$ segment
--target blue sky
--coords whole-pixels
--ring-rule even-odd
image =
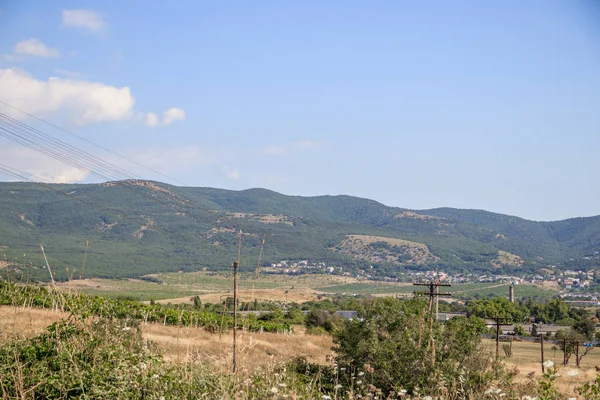
[[[190,185],[237,189],[263,187],[291,195],[347,194],[374,199],[388,205],[419,209],[444,206],[483,209],[542,221],[600,214],[600,6],[594,1],[342,1],[232,1],[121,2],[0,0],[0,100],[32,113]],[[99,178],[34,154],[8,141],[0,141],[0,157],[10,165],[55,182],[71,181],[92,182]],[[43,130],[147,178],[161,180],[166,178],[113,157],[46,126]]]

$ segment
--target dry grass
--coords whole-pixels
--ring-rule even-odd
[[[268,301],[291,302],[301,303],[309,301],[317,301],[319,295],[324,293],[308,288],[297,287],[286,289],[268,289],[242,290],[238,290],[239,302],[249,302],[255,299],[259,301]],[[232,290],[227,291],[220,291],[202,295],[198,295],[203,303],[220,303],[224,297],[232,296]],[[191,303],[191,298],[188,296],[179,298],[159,300],[157,303],[169,304],[168,303],[174,304]]]
[[[245,370],[251,372],[260,367],[266,367],[275,363],[283,362],[302,355],[312,362],[325,364],[327,355],[331,355],[332,339],[328,334],[319,336],[306,334],[304,327],[296,327],[294,334],[258,333],[254,332],[238,331],[238,364],[241,371]],[[222,335],[208,332],[202,328],[165,326],[158,324],[148,324],[141,327],[145,338],[154,342],[162,349],[166,359],[175,362],[185,362],[196,360],[224,369],[230,368],[232,360],[232,331]],[[43,332],[45,328],[55,322],[68,317],[68,313],[42,309],[0,306],[0,345],[16,338],[33,337]]]
[[[45,328],[55,322],[68,317],[68,313],[42,309],[16,307],[4,306],[0,306],[0,344],[3,344],[13,339],[27,337],[27,338],[35,336],[43,332]]]
[[[333,344],[330,335],[315,336],[306,334],[303,328],[295,328],[295,334],[256,333],[252,332],[238,331],[238,364],[241,371],[251,372],[260,367],[265,367],[274,363],[284,362],[302,355],[312,362],[325,364],[327,356],[332,354],[331,348]],[[222,335],[209,333],[201,328],[177,327],[149,324],[141,327],[146,338],[158,344],[164,352],[166,358],[174,362],[185,362],[193,360],[199,360],[224,369],[230,368],[232,361],[232,332]]]
[[[553,343],[544,343],[544,350],[545,360],[551,360],[558,366],[560,376],[557,380],[557,387],[564,393],[570,392],[576,387],[595,379],[596,375],[595,365],[600,365],[600,348],[594,348],[586,356],[582,358],[580,370],[575,366],[575,357],[572,356],[568,366],[562,366],[563,356],[560,349],[553,351]],[[532,374],[536,378],[540,378],[542,374],[541,368],[540,343],[524,342],[513,342],[513,355],[509,358],[502,358],[509,368],[517,367],[519,371],[516,381],[524,381],[528,379],[528,374]],[[495,340],[484,339],[483,343],[491,354],[495,353]],[[572,376],[568,374],[569,371],[578,375]],[[503,354],[501,347],[500,352]]]

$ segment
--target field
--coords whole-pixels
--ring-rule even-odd
[[[303,327],[297,326],[294,334],[261,333],[241,331],[238,335],[238,364],[241,370],[251,372],[258,368],[266,368],[298,356],[306,357],[308,361],[325,364],[328,356],[332,354],[331,348],[333,344],[330,335],[306,335]],[[232,333],[220,335],[208,332],[202,328],[166,326],[151,323],[142,325],[142,331],[145,338],[154,342],[161,348],[166,359],[176,363],[182,363],[200,359],[215,367],[229,370],[232,360]],[[47,326],[59,320],[67,318],[69,314],[45,309],[0,306],[0,345],[19,337],[33,337],[43,332]]]
[[[558,387],[565,392],[572,391],[574,387],[579,386],[583,383],[593,381],[596,377],[596,371],[595,366],[600,364],[600,348],[593,348],[586,356],[582,358],[580,370],[576,367],[574,357],[572,355],[568,366],[562,366],[563,356],[560,349],[554,349],[554,344],[550,343],[544,343],[544,356],[545,360],[551,360],[558,367],[560,375],[557,380]],[[533,374],[534,377],[538,378],[542,376],[541,367],[540,343],[513,341],[513,355],[508,358],[503,358],[506,365],[512,368],[516,367],[520,371],[516,378],[519,380],[527,380],[529,374]],[[483,347],[492,355],[495,353],[495,341],[490,339],[483,339]],[[500,353],[502,354],[502,341],[500,344]]]
[[[306,334],[302,327],[296,327],[294,335],[242,332],[238,336],[239,350],[238,357],[240,370],[250,372],[259,368],[267,369],[278,363],[299,356],[305,356],[308,360],[325,365],[332,354],[332,340],[328,335],[318,336]],[[160,324],[146,324],[141,326],[144,337],[154,342],[161,348],[166,359],[174,363],[183,363],[199,359],[223,371],[228,371],[232,361],[231,333],[222,335],[207,333],[203,328],[164,326]],[[32,337],[42,332],[47,325],[67,317],[66,313],[29,308],[1,306],[0,311],[0,345],[17,337]],[[582,359],[581,368],[577,369],[573,359],[567,367],[560,365],[562,358],[561,350],[554,350],[552,343],[545,343],[545,359],[554,361],[559,368],[558,387],[565,393],[571,393],[575,387],[594,379],[596,375],[595,365],[600,365],[600,348],[595,348]],[[502,358],[508,368],[518,368],[517,381],[527,381],[528,379],[541,377],[540,343],[514,341],[512,358]],[[482,348],[492,357],[496,346],[493,340],[483,339]]]
[[[240,275],[238,287],[241,301],[257,300],[285,302],[302,302],[320,299],[324,296],[341,294],[354,295],[399,296],[410,296],[416,291],[423,291],[425,287],[416,287],[409,283],[397,283],[359,280],[353,278],[333,275],[261,275],[255,279],[253,274],[245,273]],[[205,302],[218,302],[221,298],[232,295],[232,275],[226,273],[204,272],[164,273],[147,276],[154,281],[131,279],[110,280],[106,279],[87,279],[61,283],[60,288],[80,290],[85,293],[110,297],[126,297],[142,301],[154,300],[175,303],[188,302],[191,296],[198,295]],[[452,294],[453,298],[462,299],[493,296],[506,296],[508,292],[508,283],[474,283],[472,284],[455,284],[443,290]],[[515,298],[530,297],[548,299],[558,294],[554,289],[522,284],[515,286]]]

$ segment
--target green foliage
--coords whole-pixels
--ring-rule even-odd
[[[435,388],[441,375],[448,386],[460,384],[463,391],[476,390],[481,382],[490,379],[482,365],[487,363],[487,357],[479,356],[478,347],[485,324],[477,317],[453,319],[443,326],[434,321],[432,334],[437,348],[435,355],[435,366],[432,365],[432,355],[429,337],[425,303],[420,300],[403,301],[391,298],[372,299],[359,319],[344,322],[333,334],[339,364],[353,371],[367,370],[377,371],[369,376],[373,384],[385,393],[405,389],[414,394],[419,388]]]
[[[325,310],[319,309],[312,309],[305,317],[305,324],[308,329],[321,328],[326,331],[332,333],[336,327],[340,322],[340,318],[335,318],[331,313]]]
[[[60,309],[74,313],[78,315],[106,317],[121,319],[130,319],[147,322],[159,322],[167,325],[202,326],[212,329],[216,326],[228,329],[233,326],[233,318],[229,315],[220,315],[214,312],[203,310],[188,310],[173,308],[157,304],[145,304],[125,299],[110,299],[102,297],[78,294],[60,293],[43,287],[19,285],[6,282],[0,282],[0,305],[13,305]],[[239,327],[252,331],[281,332],[288,332],[292,330],[289,323],[280,319],[276,321],[263,321],[247,318],[241,318],[237,321]]]
[[[467,313],[482,318],[502,318],[509,322],[522,322],[528,314],[528,309],[517,303],[511,303],[508,299],[501,297],[497,297],[489,300],[472,300],[467,303]]]
[[[542,376],[542,377],[538,383],[538,388],[537,392],[539,400],[559,400],[563,398],[558,391],[555,385],[555,380],[559,377],[558,373],[557,368],[550,364],[551,362],[547,364],[548,366]]]
[[[577,389],[578,394],[585,399],[590,400],[600,400],[600,374],[597,374],[595,381],[590,383],[586,383],[582,386]]]
[[[582,218],[550,223],[532,222],[513,217],[473,210],[438,209],[418,212],[439,218],[398,218],[404,209],[388,207],[374,201],[346,196],[323,196],[307,198],[283,195],[261,189],[234,191],[205,188],[183,188],[154,182],[131,181],[115,184],[69,185],[52,185],[55,189],[73,194],[85,202],[79,202],[31,183],[0,183],[0,252],[23,273],[23,279],[40,280],[48,278],[38,244],[43,243],[58,280],[67,280],[67,267],[74,276],[81,275],[85,240],[90,242],[85,273],[86,277],[137,277],[161,271],[196,271],[204,266],[214,270],[226,270],[237,255],[237,230],[241,229],[248,234],[243,241],[241,268],[249,270],[254,267],[264,237],[268,237],[262,259],[265,264],[282,260],[311,259],[355,273],[371,264],[329,250],[350,234],[365,234],[405,239],[425,244],[440,260],[426,265],[416,265],[403,258],[400,263],[377,263],[372,274],[395,276],[403,269],[443,269],[449,272],[475,272],[492,270],[490,263],[501,249],[523,257],[527,263],[521,266],[502,266],[498,272],[531,271],[548,263],[567,265],[582,263],[582,257],[591,253],[600,234],[600,217]],[[256,215],[285,215],[285,223],[263,223]],[[153,225],[141,232],[141,228],[151,221]],[[385,242],[375,242],[371,246],[386,246]],[[242,217],[233,213],[252,213]]]

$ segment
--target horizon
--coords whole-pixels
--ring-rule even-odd
[[[136,0],[119,6],[91,0],[83,7],[69,0],[46,3],[27,1],[3,4],[0,10],[0,102],[0,112],[147,180],[163,181],[161,173],[192,186],[242,190],[259,187],[294,196],[346,195],[374,200],[389,206],[421,211],[436,208],[483,210],[540,222],[599,215],[600,187],[594,183],[599,169],[600,123],[599,2],[521,1],[451,4],[436,2],[354,4],[341,1],[274,4],[269,2],[221,4],[186,1],[164,8],[144,7]],[[0,158],[11,167],[51,182],[93,183],[99,179],[87,171],[42,155],[0,135]],[[16,107],[77,135],[84,141],[11,109]],[[0,180],[12,180],[0,171]]]
[[[443,206],[428,208],[410,208],[386,204],[371,198],[357,196],[342,193],[338,194],[328,194],[312,195],[308,196],[283,193],[268,188],[260,187],[256,187],[241,189],[229,189],[216,187],[200,186],[188,186],[165,182],[157,180],[141,179],[132,178],[114,181],[94,182],[60,183],[51,183],[13,180],[9,181],[0,181],[0,183],[14,183],[37,184],[41,183],[51,185],[97,185],[105,183],[133,180],[139,180],[152,182],[182,188],[213,189],[227,191],[233,191],[238,192],[254,190],[263,190],[272,192],[283,196],[290,197],[315,198],[318,197],[349,197],[376,202],[386,207],[390,207],[422,213],[432,210],[441,209],[452,209],[464,211],[481,211],[489,213],[518,218],[533,222],[557,222],[571,219],[600,217],[600,214],[596,215],[582,216],[573,216],[558,220],[534,220],[516,215],[505,214],[491,210],[472,208],[460,208],[447,206]]]

